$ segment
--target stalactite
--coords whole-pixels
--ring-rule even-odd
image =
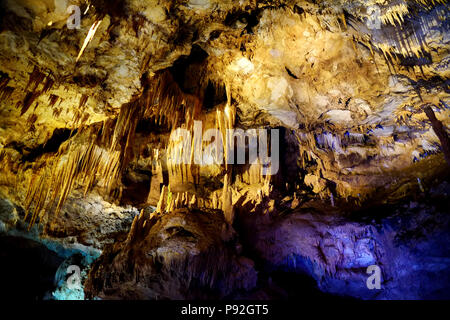
[[[84,94],[83,94],[80,99],[79,106],[78,105],[79,110],[83,110],[89,98],[89,96]]]
[[[7,74],[0,73],[0,89],[2,89],[7,86],[10,81],[11,80]]]
[[[40,93],[38,92],[28,92],[25,96],[25,97],[22,103],[21,111],[21,115],[25,114],[29,109],[31,106],[40,95]],[[20,105],[20,101],[18,104]]]
[[[192,208],[197,206],[197,198],[195,194],[194,194],[192,198],[189,203],[189,207]]]
[[[27,126],[32,127],[36,121],[37,121],[38,117],[36,114],[33,114],[29,116],[26,123],[27,123]]]
[[[44,73],[40,72],[40,70],[36,65],[29,77],[29,80],[25,88],[25,92],[26,91],[31,87],[32,87],[31,90],[33,92],[38,88],[39,84],[43,82],[45,80],[46,76]]]
[[[55,116],[55,118],[60,116],[61,112],[62,112],[62,108],[54,108],[52,114],[54,118]]]
[[[92,40],[95,35],[96,32],[102,21],[103,20],[96,20],[91,27],[87,35],[76,59],[76,62],[78,62],[87,47]]]
[[[164,211],[166,206],[167,193],[167,187],[164,185],[162,188],[160,198],[157,205],[156,211],[161,213],[162,212]]]
[[[35,66],[29,77],[29,80],[24,90],[26,94],[22,103],[18,102],[17,108],[21,107],[21,115],[26,113],[37,98],[44,93],[46,93],[53,87],[54,83],[51,73],[47,75],[41,72],[37,66]],[[39,91],[38,88],[41,83],[44,83],[42,90]],[[12,94],[12,90],[8,90],[10,91],[6,93],[8,98]],[[35,107],[37,107],[37,103]],[[30,91],[27,90],[30,89]]]
[[[152,118],[160,124],[162,120],[166,121],[170,128],[175,128],[179,126],[180,114],[185,114],[186,116],[185,122],[188,128],[193,125],[193,119],[197,118],[201,110],[202,104],[199,98],[194,95],[184,93],[175,81],[169,71],[164,71],[159,73],[151,80],[151,84],[148,89],[143,98],[143,102],[145,109],[143,117],[146,118]],[[169,117],[166,115],[172,115]]]
[[[44,94],[48,92],[53,86],[55,82],[52,78],[50,73],[46,78],[41,92]]]
[[[409,14],[409,10],[407,4],[405,3],[400,3],[398,4],[389,6],[385,8],[385,12],[380,17],[383,23],[386,24],[390,23],[390,24],[395,26],[395,22],[397,22],[399,26],[404,22],[404,18],[403,17],[408,14]]]
[[[49,105],[52,109],[53,108],[60,98],[59,96],[52,94],[50,94],[49,97]]]
[[[85,194],[91,189],[97,180],[103,181],[105,189],[110,193],[115,183],[118,179],[126,163],[126,157],[127,147],[130,142],[130,133],[126,131],[127,143],[124,148],[111,149],[97,145],[95,141],[100,137],[99,141],[105,145],[111,144],[111,139],[108,133],[111,131],[111,121],[105,121],[102,128],[86,128],[87,132],[82,130],[76,134],[81,137],[85,134],[91,141],[90,143],[82,142],[77,142],[77,137],[72,138],[61,146],[56,157],[52,165],[50,164],[39,172],[39,181],[33,178],[30,182],[26,200],[26,204],[27,212],[33,208],[33,214],[30,226],[35,222],[38,216],[42,212],[51,210],[56,203],[55,214],[59,213],[65,201],[77,182],[84,185],[85,189]],[[114,137],[119,140],[116,130],[114,130]],[[99,137],[99,132],[103,134]]]
[[[213,194],[212,201],[212,209],[217,209],[219,205],[218,201],[219,201],[217,194],[217,193],[214,192]]]
[[[231,224],[233,223],[234,217],[234,207],[232,201],[231,179],[231,175],[227,174],[225,174],[224,179],[224,185],[222,193],[222,196],[223,210],[226,221],[227,221]]]
[[[5,101],[9,100],[9,99],[13,93],[15,88],[6,86],[5,87],[0,89],[0,99],[1,101]]]

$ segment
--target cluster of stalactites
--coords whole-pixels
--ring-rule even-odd
[[[381,6],[381,13],[380,18],[384,25],[390,24],[394,26],[401,26],[405,21],[405,17],[409,15],[411,11],[409,5],[413,4],[417,4],[421,5],[424,9],[430,10],[434,8],[440,4],[444,5],[448,2],[445,0],[395,0],[388,3],[387,5]]]
[[[139,108],[136,103],[123,105],[117,120],[105,120],[101,126],[97,125],[83,127],[81,122],[78,132],[60,147],[54,159],[48,159],[45,167],[32,175],[25,200],[26,218],[31,211],[30,227],[34,224],[37,218],[54,209],[56,214],[58,214],[70,193],[77,184],[81,184],[84,188],[85,195],[99,181],[103,181],[107,194],[111,192],[130,157],[130,146],[138,121],[137,115]],[[87,96],[82,96],[79,108],[83,108],[87,101]]]
[[[200,114],[202,106],[202,101],[195,95],[184,93],[179,87],[173,78],[169,71],[163,71],[155,76],[152,80],[152,84],[145,93],[142,101],[145,107],[145,111],[142,117],[149,119],[153,119],[156,125],[166,125],[170,128],[175,128],[180,124],[184,122],[188,125],[193,125],[193,120]]]
[[[160,198],[157,205],[156,212],[161,213],[169,212],[179,208],[193,208],[202,207],[202,199],[197,197],[196,195],[188,192],[184,192],[172,193],[169,186],[163,186],[161,193]],[[217,203],[215,208],[218,208]]]
[[[163,186],[156,210],[157,213],[166,213],[171,212],[176,209],[185,208],[197,209],[224,210],[225,204],[223,195],[224,191],[223,190],[219,190],[212,192],[208,198],[204,197],[200,197],[193,193],[187,192],[171,192],[170,186]]]
[[[70,193],[77,183],[83,185],[86,193],[100,180],[104,180],[104,185],[108,193],[111,192],[127,163],[133,159],[132,148],[137,126],[140,120],[152,118],[160,125],[162,118],[172,128],[176,127],[186,113],[185,125],[192,126],[194,117],[201,112],[201,105],[199,99],[195,96],[183,93],[176,84],[168,72],[163,72],[155,77],[150,87],[136,100],[122,106],[116,121],[108,120],[104,121],[103,126],[84,126],[85,119],[77,117],[73,121],[80,126],[77,134],[61,146],[53,161],[49,158],[47,165],[32,176],[26,196],[25,205],[27,212],[33,212],[30,223],[31,227],[37,219],[47,211],[51,211],[56,205],[55,213],[59,212]],[[45,77],[36,71],[32,75],[28,86],[33,85],[35,89],[38,84]],[[88,96],[83,94],[80,99],[79,113],[74,114],[80,114],[87,102]],[[4,80],[1,84],[4,88],[8,84]],[[57,98],[53,97],[51,102],[56,104]],[[44,90],[49,86],[45,85]],[[84,138],[87,134],[88,138]]]
[[[212,192],[208,195],[200,196],[193,192],[172,192],[170,186],[163,186],[155,212],[157,214],[164,214],[172,211],[176,209],[185,208],[205,210],[218,210],[222,211],[227,221],[232,223],[234,218],[234,207],[242,196],[232,184],[232,174],[229,169],[223,179],[223,188]],[[245,170],[243,174],[237,174],[236,177],[238,184],[242,183],[253,186],[257,186],[257,190],[255,194],[250,196],[246,196],[242,206],[248,202],[252,203],[254,208],[261,204],[265,198],[269,197],[273,190],[272,179],[271,175],[261,176],[262,164],[256,163],[251,165]]]
[[[194,124],[195,118],[191,117],[192,113],[188,111],[185,123],[181,127],[188,130],[192,139],[192,143],[188,143],[183,139],[176,140],[174,139],[169,141],[169,145],[167,147],[167,162],[169,177],[169,181],[178,181],[198,184],[200,177],[200,168],[201,164],[195,162],[195,158],[203,151],[195,149],[199,146],[194,142],[195,137],[194,128]],[[224,138],[228,138],[228,129],[234,129],[236,113],[236,108],[228,102],[225,106],[217,106],[214,123],[214,127]],[[225,140],[223,143],[224,158],[227,159],[228,153],[228,144]],[[202,125],[202,130],[201,134],[203,135],[203,131],[209,129]],[[202,149],[204,145],[210,143],[202,141],[201,143]],[[229,168],[225,160],[224,168]],[[189,152],[188,157],[184,157],[182,156],[188,152]],[[185,146],[189,146],[190,150],[186,150]],[[215,156],[217,160],[220,155],[217,154]],[[174,127],[173,130],[179,129]],[[216,148],[216,154],[218,151]]]
[[[163,186],[160,196],[156,211],[162,213],[185,207],[218,210],[222,210],[225,214],[226,218],[231,221],[234,215],[231,184],[232,168],[225,163],[221,165],[225,173],[224,178],[224,187],[220,190],[211,193],[210,197],[206,198],[202,198],[188,192],[180,193],[172,193],[169,186]],[[169,183],[187,183],[195,185],[199,184],[200,178],[200,172],[202,164],[196,164],[194,160],[197,151],[195,142],[190,144],[190,150],[183,149],[185,141],[176,141],[170,140],[167,149],[167,163],[169,178]],[[225,105],[216,107],[215,116],[213,123],[213,127],[218,133],[227,138],[228,130],[234,128],[236,116],[236,108],[230,104],[230,97]],[[192,137],[194,137],[194,118],[190,117],[189,113],[182,127],[189,131]],[[188,151],[189,158],[186,163],[172,160],[183,158],[180,153]],[[228,142],[223,143],[225,159],[227,159],[228,149],[227,151]],[[159,150],[157,150],[154,155],[159,158]],[[202,126],[202,135],[207,128]],[[202,149],[205,141],[201,142]],[[259,168],[258,174],[259,176],[261,168]],[[216,153],[216,160],[218,156]]]
[[[382,8],[380,19],[385,26],[390,25],[394,27],[389,33],[389,39],[381,42],[368,35],[358,35],[354,37],[368,47],[373,55],[375,49],[380,52],[390,68],[392,67],[394,72],[400,58],[423,58],[433,50],[428,46],[425,40],[426,36],[434,26],[438,25],[448,18],[448,9],[435,8],[439,4],[446,5],[447,1],[443,0],[414,0],[413,2],[421,4],[426,10],[436,9],[433,13],[418,17],[418,24],[413,24],[412,29],[405,26],[406,19],[412,15],[410,7],[408,5],[408,1],[398,1],[394,4],[390,4]],[[416,72],[415,68],[419,71],[423,73],[423,66],[420,65],[416,67],[412,66],[413,71]],[[419,30],[414,29],[419,28]]]
[[[55,208],[55,214],[59,213],[65,201],[77,182],[84,186],[84,192],[87,193],[98,180],[102,180],[106,189],[110,192],[119,176],[121,169],[122,153],[119,151],[112,151],[100,146],[96,144],[97,134],[90,132],[90,136],[92,140],[90,143],[79,142],[75,139],[68,141],[62,145],[58,153],[53,161],[48,160],[48,164],[40,171],[32,175],[25,201],[26,215],[25,219],[27,219],[29,213],[33,212],[30,222],[30,227],[34,224],[37,218],[42,216],[45,212]]]
[[[32,174],[25,200],[26,218],[32,212],[30,227],[35,223],[37,218],[54,209],[56,214],[58,214],[70,193],[77,184],[81,184],[84,188],[85,195],[98,181],[102,181],[107,193],[111,192],[123,169],[126,162],[126,154],[128,145],[132,137],[133,124],[125,131],[122,126],[114,127],[114,120],[105,120],[102,126],[93,126],[80,128],[74,137],[62,144],[54,158],[47,159],[46,165],[40,170]],[[119,124],[128,123],[124,118],[130,112],[123,111],[118,120]],[[120,134],[126,138],[126,147],[118,146],[118,141],[121,141]],[[125,110],[134,110],[134,107],[126,106]]]
[[[29,77],[29,80],[24,90],[25,94],[23,101],[19,101],[16,106],[17,108],[21,108],[21,115],[25,114],[37,99],[43,94],[47,93],[53,86],[55,82],[51,73],[46,74],[40,71],[40,69],[36,66],[35,66]],[[2,94],[5,95],[5,98],[9,98],[14,90],[6,86]],[[42,85],[40,91],[39,89],[40,83]],[[35,108],[37,107],[38,103],[36,103]]]

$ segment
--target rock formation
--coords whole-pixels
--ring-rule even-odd
[[[0,231],[5,243],[27,239],[59,256],[58,288],[45,287],[37,296],[114,299],[171,299],[276,298],[296,295],[273,275],[307,276],[322,293],[368,299],[449,298],[448,206],[450,98],[449,84],[450,34],[448,2],[444,0],[360,0],[342,1],[272,0],[262,1],[182,0],[172,1],[150,0],[3,0],[0,5]],[[60,285],[67,279],[63,269],[73,263],[82,266],[84,288],[72,294]],[[378,265],[382,271],[382,290],[367,289],[367,266]]]

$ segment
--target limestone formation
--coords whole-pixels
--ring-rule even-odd
[[[57,252],[67,264],[85,251],[83,266],[84,292],[80,289],[76,297],[109,299],[280,298],[269,284],[272,272],[303,274],[313,279],[321,291],[360,298],[448,298],[447,288],[427,273],[410,292],[399,281],[410,278],[413,268],[405,265],[409,257],[425,269],[431,256],[423,248],[436,249],[436,260],[428,265],[445,279],[438,266],[449,268],[448,237],[448,206],[450,99],[450,39],[448,2],[444,0],[269,0],[265,1],[179,0],[174,1],[152,0],[4,0],[0,4],[0,234],[11,239],[26,237]],[[382,263],[387,291],[377,295],[358,286],[367,266]],[[60,286],[46,296],[64,297],[67,288]],[[393,269],[396,263],[406,270],[403,276]],[[410,222],[394,224],[396,218]],[[408,206],[417,202],[417,210]]]

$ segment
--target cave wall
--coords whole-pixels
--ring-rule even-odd
[[[446,220],[439,215],[432,217],[442,227],[428,231],[432,240],[421,242],[422,248],[409,256],[409,248],[418,245],[408,238],[401,246],[392,240],[407,227],[382,221],[381,226],[355,222],[354,216],[377,215],[371,208],[386,204],[392,217],[395,209],[413,200],[425,204],[416,223],[425,224],[420,215],[432,215],[435,204],[426,200],[449,176],[446,150],[449,121],[449,14],[447,1],[312,1],[292,0],[231,2],[215,0],[196,1],[120,0],[21,1],[3,0],[1,4],[0,41],[0,229],[4,234],[34,232],[33,238],[106,251],[89,275],[87,296],[115,298],[203,298],[209,280],[215,296],[221,298],[257,287],[253,260],[275,265],[275,269],[311,275],[323,291],[346,294],[361,298],[423,298],[439,296],[437,287],[425,288],[424,282],[437,282],[431,275],[419,279],[419,285],[407,296],[400,282],[412,277],[412,268],[402,281],[391,265],[386,269],[385,278],[395,277],[388,291],[376,297],[351,286],[362,279],[366,263],[417,260],[417,268],[426,268],[427,250],[446,244]],[[194,135],[199,120],[202,125],[201,134],[212,128],[223,134],[229,129],[279,130],[280,162],[276,173],[267,175],[263,164],[195,163],[202,151],[170,139],[179,127]],[[177,226],[167,240],[170,253],[157,255],[166,258],[184,246],[182,241],[173,248],[170,238],[181,231],[181,238],[218,243],[226,257],[221,256],[243,275],[225,280],[206,277],[202,283],[195,283],[196,296],[185,293],[190,284],[177,281],[200,273],[185,274],[165,261],[156,264],[145,257],[145,249],[165,248],[156,239],[171,216],[180,218],[180,210],[189,217],[193,211],[202,218],[187,221],[194,226],[193,236],[184,234],[184,227]],[[251,253],[251,258],[220,237],[220,228],[203,235],[207,222],[202,221],[205,212],[231,230],[235,243],[242,241]],[[356,253],[348,257],[340,246],[329,248],[321,262],[314,258],[316,242],[338,242],[355,234],[365,236],[348,244]],[[275,237],[280,233],[309,234],[308,241],[294,237],[281,238],[282,247],[261,246],[260,238]],[[151,280],[159,269],[163,274],[175,270],[174,287],[162,288]],[[441,251],[430,268],[438,273],[446,268],[448,252]],[[109,271],[112,278],[104,280],[98,270],[115,254],[119,254]],[[67,10],[69,5],[80,7],[80,27],[69,28],[73,12]],[[176,163],[174,154],[189,148],[189,163]],[[373,257],[356,264],[357,272],[346,261],[364,253]],[[132,248],[130,236],[143,240],[142,248]],[[183,251],[181,264],[198,259]],[[207,149],[204,159],[213,159],[216,151]],[[373,241],[380,243],[383,250],[368,249]],[[309,209],[333,216],[324,220]],[[448,204],[446,192],[435,201]],[[196,244],[198,252],[208,251],[209,246]],[[135,282],[143,285],[135,292],[130,292]],[[302,267],[290,266],[289,257]],[[245,230],[258,230],[249,238]],[[282,254],[271,257],[271,249]],[[284,230],[293,221],[293,230]],[[344,228],[334,225],[343,220]],[[264,230],[266,223],[275,230]],[[200,257],[197,264],[208,264]],[[277,215],[289,215],[284,221]]]

